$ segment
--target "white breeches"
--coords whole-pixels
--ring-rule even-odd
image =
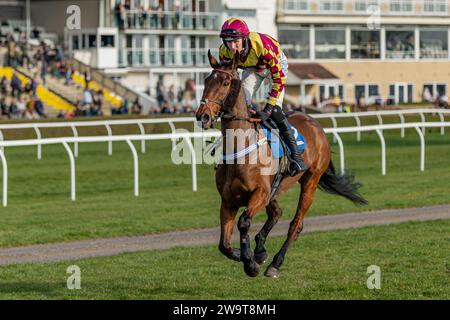
[[[247,105],[250,105],[253,97],[257,91],[260,87],[264,80],[268,79],[270,84],[269,85],[269,91],[271,90],[272,86],[272,79],[270,71],[267,69],[261,72],[257,72],[248,70],[243,70],[242,75],[242,86],[244,90],[246,98]],[[287,78],[288,67],[288,63],[286,58],[283,52],[281,54],[280,63],[282,70]],[[277,99],[277,105],[282,106],[284,98],[285,92],[284,88]],[[266,99],[269,97],[267,95]],[[269,92],[266,93],[268,95]]]

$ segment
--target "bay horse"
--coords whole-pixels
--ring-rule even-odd
[[[278,277],[286,252],[302,231],[304,218],[313,201],[313,197],[317,187],[327,192],[345,197],[357,205],[367,204],[366,200],[357,192],[361,184],[355,181],[352,174],[336,174],[331,158],[331,147],[321,126],[316,120],[300,112],[296,112],[288,116],[289,122],[304,136],[307,146],[303,156],[308,169],[292,177],[285,175],[276,193],[271,197],[271,188],[275,174],[262,174],[261,168],[263,164],[259,160],[255,163],[226,163],[218,164],[216,172],[216,186],[221,198],[220,218],[221,224],[221,231],[219,247],[220,252],[230,259],[243,262],[245,274],[252,277],[257,276],[261,266],[269,257],[264,246],[267,236],[283,213],[276,199],[298,182],[301,188],[297,209],[288,231],[287,238],[281,248],[265,271],[266,276],[274,278]],[[239,56],[237,53],[232,61],[219,63],[208,50],[208,58],[213,71],[205,80],[205,86],[201,102],[195,116],[204,130],[211,128],[214,120],[220,117],[223,142],[229,129],[254,130],[261,127],[252,119],[250,110],[247,106],[245,96],[237,70]],[[252,218],[265,207],[268,218],[263,227],[255,237],[256,245],[254,252],[251,251],[248,233]],[[239,218],[237,225],[240,235],[240,249],[231,247],[231,238],[237,213],[241,207],[247,207]],[[265,143],[258,147],[259,151],[264,151],[270,156],[269,165],[274,166],[278,160],[272,159],[270,147]],[[229,151],[224,147],[222,152],[238,152],[235,145]],[[247,160],[253,155],[245,154]]]

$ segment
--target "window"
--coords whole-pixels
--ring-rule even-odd
[[[448,11],[448,5],[447,0],[422,0],[422,3],[423,13],[430,14],[440,14],[447,15]]]
[[[447,93],[447,85],[445,84],[436,84],[436,91],[439,96],[446,95]]]
[[[73,35],[72,38],[72,50],[76,50],[80,49],[79,40],[79,35]]]
[[[114,36],[112,35],[101,35],[101,47],[114,47]]]
[[[363,102],[366,104],[371,104],[375,103],[379,100],[380,96],[379,91],[379,85],[377,84],[357,84],[359,85],[355,85],[355,101],[360,104]]]
[[[175,45],[175,39],[174,35],[166,35],[161,39],[159,40],[164,41],[164,45],[163,45],[165,50],[161,50],[160,53],[160,57],[161,61],[164,61],[164,65],[174,65],[175,63],[175,49],[174,51]]]
[[[431,102],[435,100],[438,97],[447,95],[447,84],[433,83],[428,83],[423,85],[422,97],[422,101],[427,101]]]
[[[278,32],[279,36],[279,40],[284,52],[288,58],[299,59],[308,59],[310,54],[310,48],[309,29],[302,29],[299,27],[280,27]]]
[[[414,1],[412,0],[390,0],[390,4],[389,8],[391,13],[413,13],[414,11]]]
[[[331,59],[335,58],[338,59],[345,58],[345,30],[323,30],[317,29],[315,34],[316,38],[315,56],[319,59]]]
[[[133,47],[140,49],[142,49],[143,43],[143,36],[141,35],[134,35],[135,41],[135,46]]]
[[[380,0],[355,0],[354,3],[354,10],[355,12],[366,13],[368,8],[371,6],[375,6],[379,7],[380,5]]]
[[[197,11],[202,12],[207,12],[208,10],[208,4],[207,0],[199,0],[199,10]]]
[[[362,59],[380,59],[380,32],[375,30],[351,30],[351,58]]]
[[[319,5],[319,11],[326,12],[339,12],[344,10],[344,1],[342,0],[320,0]]]
[[[142,65],[143,63],[143,53],[142,49],[143,45],[143,35],[139,35],[141,34],[137,35],[134,35],[134,48],[135,49],[131,50],[133,57],[133,64],[136,65]]]
[[[335,98],[337,95],[342,101],[344,98],[344,89],[343,85],[337,85],[339,84],[334,85],[330,84],[326,84],[324,85],[320,85],[319,87],[320,101],[322,101]]]
[[[126,48],[131,49],[132,47],[132,35],[126,35]]]
[[[408,103],[412,103],[413,101],[413,90],[414,88],[412,84],[411,84],[395,83],[397,84],[393,84],[389,85],[389,92],[390,98],[394,101],[391,101],[396,103],[394,104]]]
[[[150,50],[148,52],[148,59],[150,64],[152,65],[156,65],[160,63],[159,60],[159,39],[157,35],[149,35],[149,46]]]
[[[251,18],[257,17],[256,16],[256,10],[250,9],[235,9],[231,10],[228,10],[227,13],[229,18],[232,17]]]
[[[285,0],[284,3],[284,10],[287,11],[308,11],[309,9],[309,5],[308,0]]]
[[[90,48],[95,48],[96,46],[96,41],[97,43],[96,38],[98,37],[94,34],[95,35],[87,35],[88,44],[87,47]]]
[[[420,58],[427,59],[448,59],[448,30],[420,30]]]
[[[414,58],[415,54],[415,45],[414,32],[413,30],[409,31],[395,31],[386,31],[386,58],[391,59],[410,59]]]

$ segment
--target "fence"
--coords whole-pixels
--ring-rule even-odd
[[[111,125],[129,125],[136,124],[139,128],[142,135],[145,135],[145,131],[144,124],[150,124],[167,123],[173,134],[176,129],[174,123],[192,122],[195,127],[196,117],[179,117],[177,118],[140,119],[109,120],[91,121],[55,122],[45,122],[11,124],[0,124],[0,141],[4,140],[2,130],[9,129],[34,129],[37,139],[42,139],[41,128],[71,127],[74,137],[78,137],[77,127],[103,126],[106,128],[108,136],[112,136]],[[353,117],[356,122],[356,127],[361,127],[361,122],[360,117],[377,116],[379,125],[383,125],[382,115],[398,115],[403,125],[405,122],[404,114],[419,114],[423,123],[426,122],[425,114],[438,114],[442,124],[444,121],[444,114],[450,114],[450,110],[438,109],[414,109],[412,110],[397,110],[383,111],[344,113],[313,114],[311,116],[317,119],[328,118],[332,121],[333,128],[337,128],[337,118],[344,118]],[[37,144],[37,157],[41,160],[42,153],[40,144]],[[108,140],[108,154],[112,156],[112,142]],[[75,157],[78,157],[78,143],[75,141],[74,151]],[[141,152],[145,154],[145,141],[141,142]],[[357,135],[357,141],[360,141],[362,131],[356,131]],[[401,136],[404,137],[405,132],[405,128],[401,128]],[[441,134],[443,135],[445,126],[441,126]],[[172,145],[175,146],[175,140],[172,139]],[[336,142],[336,137],[333,137],[333,141]]]
[[[134,195],[139,197],[139,170],[138,155],[135,147],[132,142],[137,140],[143,142],[147,140],[166,140],[170,139],[173,142],[179,139],[184,139],[188,145],[191,157],[192,183],[193,192],[197,190],[197,178],[196,167],[197,163],[196,154],[191,139],[194,138],[203,138],[221,137],[221,131],[209,131],[207,132],[196,132],[161,134],[149,134],[116,136],[76,137],[36,139],[9,141],[0,141],[0,157],[2,162],[3,172],[3,192],[2,203],[5,208],[7,204],[8,171],[7,162],[3,149],[6,147],[39,145],[48,144],[62,144],[68,154],[70,160],[71,180],[71,198],[74,202],[76,198],[75,177],[75,158],[74,154],[70,148],[68,143],[99,142],[107,142],[111,145],[113,141],[125,141],[129,146],[133,156],[134,166]],[[422,123],[410,123],[369,126],[338,128],[325,128],[325,133],[334,135],[339,143],[340,153],[340,166],[343,173],[345,169],[344,162],[345,157],[343,144],[339,134],[353,132],[376,131],[380,139],[382,150],[381,154],[382,160],[382,174],[386,175],[386,150],[385,143],[382,131],[385,130],[407,128],[415,128],[420,137],[421,145],[421,154],[420,169],[424,172],[425,162],[425,140],[421,128],[428,127],[450,127],[450,122]]]
[[[135,119],[113,120],[91,121],[63,122],[44,122],[12,124],[0,124],[0,141],[4,141],[4,138],[2,130],[9,129],[34,129],[37,140],[41,141],[42,137],[41,128],[56,128],[71,127],[74,137],[78,137],[77,127],[82,127],[103,126],[106,128],[108,136],[113,137],[112,132],[111,125],[124,125],[137,124],[142,135],[145,135],[145,131],[144,124],[154,124],[167,123],[174,134],[176,130],[174,123],[187,122],[195,123],[196,119],[192,117],[181,117],[179,118],[169,118],[147,119]],[[41,143],[37,143],[37,158],[41,160],[42,152]],[[75,157],[78,157],[78,142],[74,142],[74,153]],[[112,139],[108,143],[108,154],[112,156]],[[141,148],[141,152],[145,154],[145,141],[142,139]],[[172,138],[172,145],[175,146],[175,140]]]
[[[409,114],[418,114],[420,117],[422,122],[425,123],[426,121],[425,114],[435,114],[439,115],[441,123],[445,121],[444,116],[446,114],[450,115],[450,110],[442,109],[411,109],[407,110],[396,110],[374,111],[365,112],[343,113],[312,114],[311,117],[318,119],[329,118],[332,122],[333,128],[337,128],[337,118],[355,118],[356,127],[361,127],[361,117],[376,116],[380,125],[384,125],[382,115],[398,115],[400,119],[401,124],[406,123],[404,115]],[[360,141],[361,137],[361,131],[357,131],[357,141]],[[401,128],[401,137],[403,138],[405,134],[404,128]],[[444,126],[441,126],[441,134],[444,135]]]

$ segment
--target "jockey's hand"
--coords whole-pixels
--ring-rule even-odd
[[[256,117],[261,119],[262,123],[263,122],[267,121],[270,117],[273,109],[273,106],[267,103],[263,111],[256,111],[255,114]]]

